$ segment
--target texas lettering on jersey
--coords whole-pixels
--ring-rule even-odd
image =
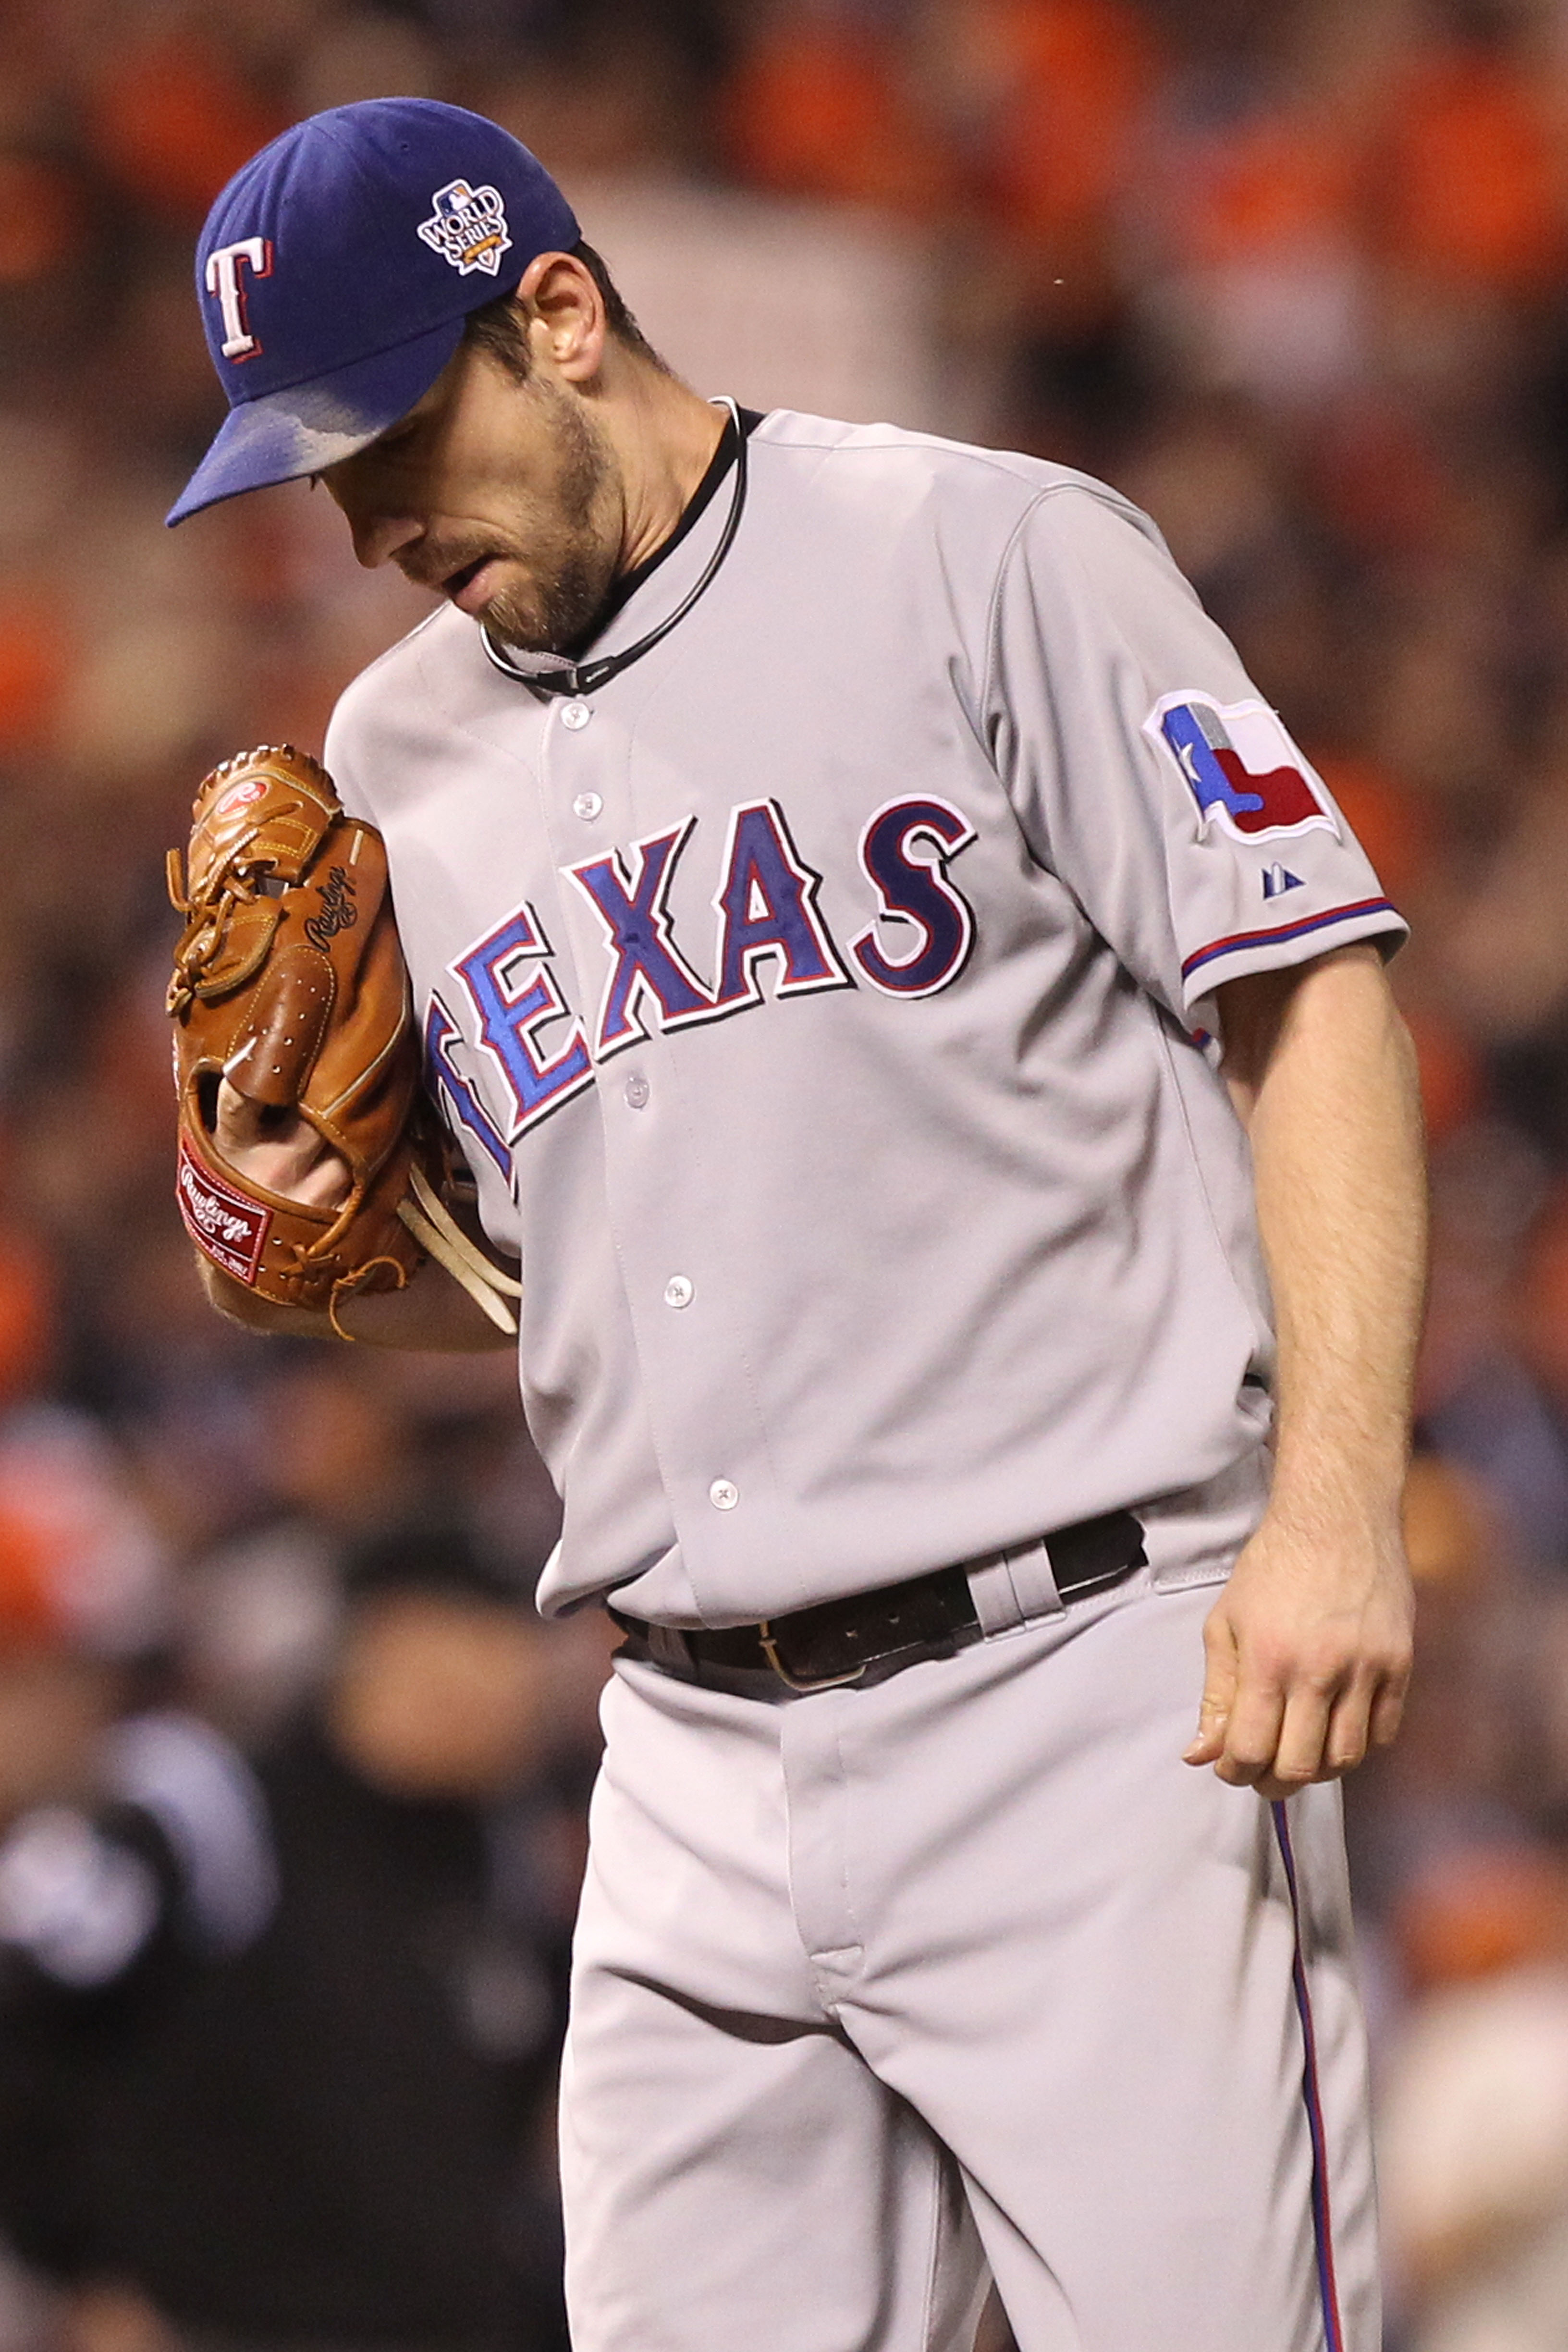
[[[800,854],[778,802],[766,798],[731,809],[712,903],[716,925],[711,961],[701,968],[676,936],[668,899],[677,869],[698,828],[695,817],[561,871],[593,912],[606,951],[604,984],[594,1008],[569,1005],[552,969],[554,950],[534,907],[526,901],[451,965],[450,1002],[433,992],[424,1025],[427,1071],[437,1095],[509,1177],[513,1146],[532,1127],[593,1083],[597,1067],[637,1041],[721,1019],[764,1003],[763,971],[774,1000],[866,985],[891,998],[927,998],[954,982],[966,966],[974,940],[973,911],[948,877],[947,865],[977,837],[970,821],[943,799],[922,795],[887,802],[868,819],[858,851],[876,911],[842,950],[817,905],[822,878]],[[481,1091],[505,1106],[505,1118],[492,1117],[471,1074],[477,1055],[500,1084]]]

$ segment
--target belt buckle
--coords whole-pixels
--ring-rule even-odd
[[[807,1695],[834,1687],[846,1686],[858,1681],[866,1672],[865,1662],[846,1673],[809,1679],[799,1679],[786,1668],[780,1657],[775,1638],[771,1630],[771,1621],[761,1621],[757,1627],[758,1640],[770,1666],[791,1691],[800,1695]]]

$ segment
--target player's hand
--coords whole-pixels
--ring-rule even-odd
[[[1396,1736],[1411,1667],[1414,1596],[1397,1520],[1379,1531],[1364,1527],[1333,1535],[1310,1534],[1269,1516],[1245,1549],[1205,1624],[1206,1673],[1197,1735],[1184,1757],[1190,1765],[1212,1764],[1222,1780],[1275,1801],[1309,1783],[1337,1779]]]
[[[352,1189],[352,1176],[346,1160],[327,1143],[310,1122],[293,1108],[275,1108],[256,1103],[223,1078],[219,1082],[214,1139],[220,1152],[237,1174],[270,1192],[319,1209],[341,1208]]]

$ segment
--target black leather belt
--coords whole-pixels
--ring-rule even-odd
[[[877,1679],[921,1659],[950,1655],[983,1636],[968,1576],[978,1561],[933,1571],[893,1586],[825,1602],[758,1622],[722,1628],[679,1629],[651,1625],[612,1609],[610,1614],[628,1635],[627,1653],[687,1679],[700,1679],[703,1668],[768,1673],[798,1693],[858,1682],[875,1668]],[[1057,1590],[1063,1601],[1116,1584],[1146,1561],[1141,1522],[1130,1512],[1118,1511],[1058,1529],[1042,1537]]]

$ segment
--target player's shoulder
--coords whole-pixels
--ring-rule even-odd
[[[460,677],[479,664],[479,637],[472,623],[448,606],[438,608],[359,672],[339,696],[327,731],[323,760],[348,807],[374,818],[372,799],[418,750],[424,735],[441,727],[445,707]],[[375,779],[374,789],[359,785],[361,777]]]
[[[1152,520],[1114,487],[1076,468],[1016,451],[995,448],[883,423],[854,424],[776,409],[764,417],[752,435],[752,446],[763,465],[774,464],[814,480],[824,499],[838,498],[852,508],[874,497],[889,510],[918,511],[942,524],[956,520],[987,541],[1013,539],[1025,525],[1068,535],[1108,526],[1113,532],[1130,528],[1163,551],[1163,542]]]
[[[430,660],[440,661],[444,650],[442,639],[450,633],[442,625],[458,617],[447,607],[438,607],[373,660],[350,681],[338,698],[331,725],[349,731],[383,723],[405,697],[426,691]]]

